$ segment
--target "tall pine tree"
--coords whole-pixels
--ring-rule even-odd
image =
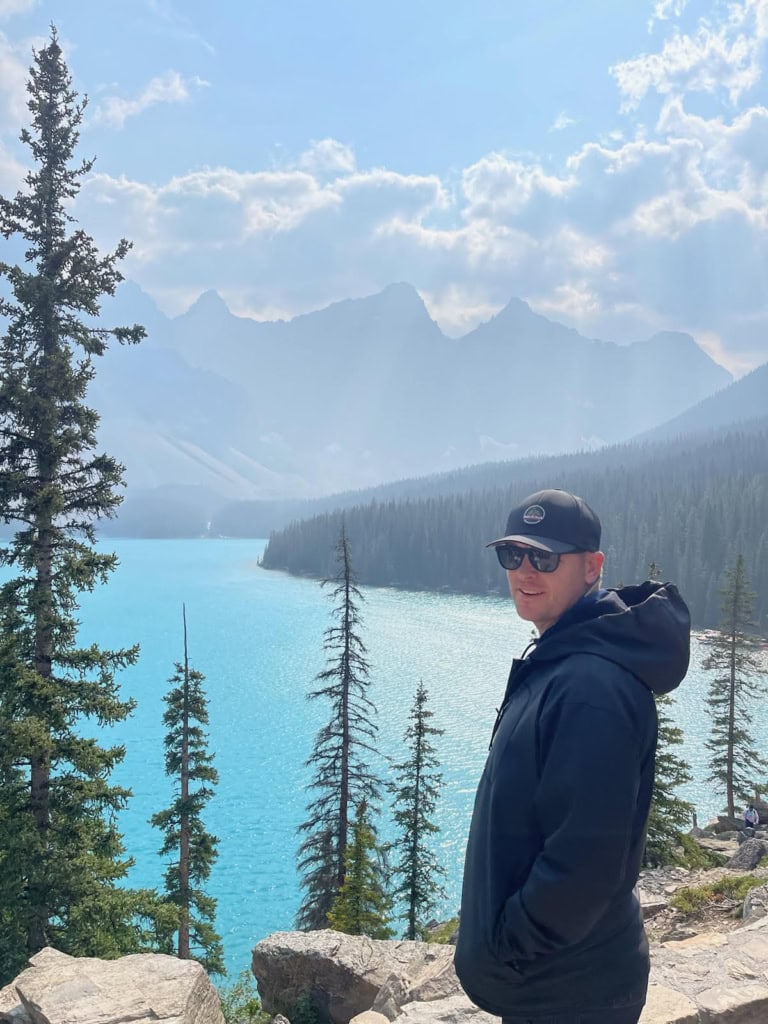
[[[688,831],[692,818],[694,806],[677,795],[677,788],[690,782],[692,777],[688,763],[674,752],[674,748],[684,742],[683,731],[673,723],[670,712],[675,699],[669,694],[655,694],[658,719],[658,739],[655,766],[654,787],[649,817],[644,862],[648,866],[658,866],[675,862],[675,849],[679,844],[681,834]]]
[[[433,818],[442,778],[438,772],[439,762],[430,738],[441,735],[444,731],[429,724],[433,714],[428,707],[428,692],[419,681],[410,715],[410,722],[405,733],[405,740],[409,747],[408,759],[395,767],[399,779],[394,786],[394,820],[401,836],[391,845],[400,855],[392,873],[399,881],[392,894],[394,899],[402,900],[406,908],[401,916],[406,922],[405,938],[411,940],[418,938],[424,923],[438,902],[446,897],[439,880],[447,874],[432,850],[430,841],[440,831]]]
[[[346,852],[353,809],[362,804],[374,809],[381,785],[370,764],[378,755],[376,748],[375,706],[368,696],[370,667],[361,633],[360,604],[363,598],[357,586],[352,564],[349,540],[342,520],[336,548],[337,573],[322,584],[331,588],[334,624],[326,629],[323,640],[328,664],[316,677],[321,686],[307,694],[310,700],[323,699],[329,703],[330,718],[317,734],[312,753],[306,763],[314,772],[310,786],[315,795],[308,808],[309,816],[298,830],[305,835],[298,852],[298,866],[305,892],[296,920],[298,928],[315,929],[327,927],[329,912],[346,876]]]
[[[133,704],[120,699],[113,673],[136,660],[137,647],[114,651],[78,645],[77,596],[105,582],[116,563],[115,556],[95,551],[94,521],[113,514],[120,501],[121,466],[106,454],[95,454],[98,415],[84,403],[97,358],[111,341],[137,343],[145,333],[141,327],[107,329],[95,325],[102,295],[111,295],[122,278],[117,266],[130,247],[124,239],[110,255],[102,256],[68,211],[93,161],[74,162],[85,102],[78,102],[54,29],[48,44],[35,53],[28,83],[30,125],[20,133],[33,161],[22,188],[13,199],[0,198],[0,230],[6,239],[19,239],[25,250],[23,265],[0,264],[0,274],[9,289],[0,304],[5,327],[0,344],[0,517],[17,529],[0,560],[12,577],[0,589],[0,937],[0,985],[34,953],[49,943],[71,954],[111,955],[152,945],[155,909],[148,893],[132,893],[116,885],[130,867],[114,819],[130,792],[107,781],[125,751],[119,746],[104,746],[87,735],[89,719],[103,726],[123,721]]]
[[[216,901],[204,892],[200,885],[208,879],[218,853],[218,839],[205,829],[201,816],[203,809],[214,793],[213,787],[218,783],[218,774],[213,765],[213,755],[208,752],[208,738],[203,727],[208,725],[208,706],[203,684],[205,675],[189,667],[186,612],[183,607],[184,661],[176,664],[174,675],[170,678],[171,688],[164,699],[167,707],[162,720],[168,731],[165,738],[165,771],[177,784],[176,796],[170,807],[153,815],[150,823],[164,832],[165,838],[160,851],[162,856],[174,855],[165,875],[165,892],[179,912],[177,952],[180,959],[196,958],[210,973],[225,974],[221,940],[214,927]]]
[[[389,926],[390,901],[385,891],[381,856],[377,846],[376,837],[369,820],[366,802],[362,801],[357,808],[356,815],[351,825],[351,838],[345,853],[345,879],[327,916],[329,927],[348,934],[363,935],[376,939],[390,939],[394,933]]]
[[[675,862],[675,848],[680,844],[680,837],[690,823],[694,806],[677,795],[677,788],[691,781],[692,777],[689,764],[673,750],[684,742],[683,731],[674,724],[670,713],[676,699],[670,694],[654,694],[658,718],[658,739],[655,766],[654,788],[648,823],[647,838],[643,862],[651,867]],[[659,565],[654,560],[649,564],[648,577],[650,581],[660,581],[662,574]]]
[[[757,752],[752,726],[752,702],[765,693],[765,686],[760,674],[761,667],[747,632],[753,627],[752,618],[754,595],[750,589],[743,556],[739,553],[733,566],[726,571],[722,595],[720,633],[712,642],[711,650],[703,665],[704,669],[716,673],[710,684],[708,700],[711,718],[711,733],[706,745],[710,753],[710,774],[707,780],[718,785],[725,797],[727,814],[733,818],[736,813],[736,802],[750,799],[767,764]]]

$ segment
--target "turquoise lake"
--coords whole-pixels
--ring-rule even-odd
[[[304,764],[327,713],[321,702],[304,699],[316,673],[324,667],[322,642],[332,602],[317,582],[262,570],[257,563],[264,542],[233,540],[117,541],[104,546],[119,553],[120,565],[107,586],[82,599],[82,642],[114,647],[141,644],[140,662],[120,676],[123,695],[137,699],[137,710],[127,722],[109,731],[110,740],[126,744],[126,757],[113,779],[131,786],[134,796],[120,820],[128,851],[137,860],[130,879],[133,884],[161,887],[164,865],[157,853],[162,836],[147,823],[151,815],[171,802],[171,787],[163,769],[163,698],[175,661],[182,660],[182,601],[187,605],[190,665],[205,674],[210,716],[209,735],[221,781],[204,817],[207,827],[219,837],[219,855],[208,889],[218,900],[217,927],[223,938],[228,969],[235,974],[249,965],[252,945],[273,931],[290,929],[300,897],[295,867],[296,829],[306,816],[308,771]],[[447,899],[440,913],[450,917],[457,910],[463,854],[475,786],[483,765],[490,731],[512,657],[520,653],[531,634],[531,626],[517,618],[511,600],[364,588],[363,629],[372,668],[370,696],[378,707],[379,748],[396,761],[403,759],[403,735],[416,684],[422,679],[429,692],[434,724],[445,731],[435,742],[442,762],[443,788],[437,814],[439,855],[448,873]],[[696,803],[701,822],[720,808],[722,800],[705,782],[706,676],[699,668],[705,650],[695,643],[691,671],[679,691],[674,715],[687,736],[684,751],[697,780],[681,794]],[[379,825],[383,839],[393,835],[386,810]]]

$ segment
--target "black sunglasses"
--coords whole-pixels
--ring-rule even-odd
[[[518,570],[527,554],[530,565],[537,571],[544,573],[552,573],[559,567],[561,557],[559,553],[546,551],[534,548],[526,548],[511,544],[496,545],[497,557],[502,567],[506,570]]]

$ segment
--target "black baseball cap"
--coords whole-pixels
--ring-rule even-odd
[[[506,535],[491,542],[487,546],[495,546],[507,543],[520,542],[542,550],[560,553],[599,551],[601,532],[600,519],[583,499],[566,491],[557,489],[546,489],[530,495],[510,512],[507,522]]]

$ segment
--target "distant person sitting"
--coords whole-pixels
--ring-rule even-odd
[[[760,820],[758,810],[750,803],[745,809],[742,816],[747,826],[754,829],[758,826]]]

